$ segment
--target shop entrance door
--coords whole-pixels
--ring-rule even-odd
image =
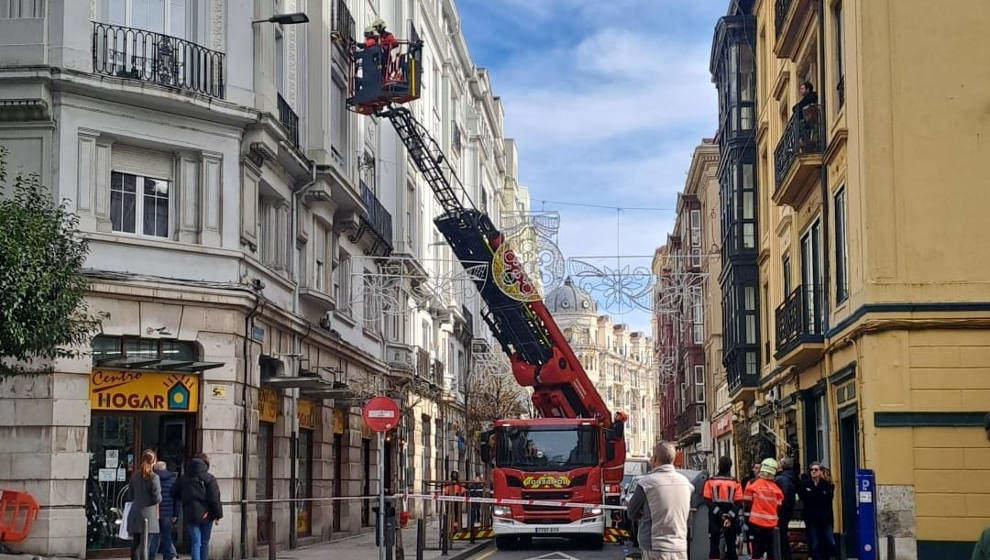
[[[333,482],[333,497],[339,497],[342,495],[343,463],[343,435],[339,434],[334,434],[333,445],[333,452],[334,468],[333,473],[334,477]],[[333,504],[333,512],[332,529],[335,533],[341,531],[341,510],[343,506],[343,501],[335,501]]]

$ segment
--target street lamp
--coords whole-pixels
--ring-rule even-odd
[[[252,25],[254,24],[268,22],[276,23],[284,25],[290,25],[308,23],[309,19],[305,13],[301,12],[296,12],[294,13],[276,14],[266,19],[256,20],[252,21]]]

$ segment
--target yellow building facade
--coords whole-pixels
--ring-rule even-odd
[[[738,161],[753,165],[755,236],[742,241],[756,261],[755,292],[759,331],[742,337],[760,349],[755,375],[742,374],[729,390],[736,414],[738,458],[745,462],[771,454],[795,457],[803,471],[816,459],[829,467],[836,482],[835,525],[846,557],[854,557],[857,529],[855,469],[873,469],[877,485],[877,529],[882,559],[891,536],[899,558],[968,558],[973,542],[990,522],[990,447],[983,429],[990,398],[990,181],[985,168],[990,159],[990,4],[984,0],[955,0],[943,6],[917,0],[742,0],[732,2],[716,33],[713,69],[720,92],[723,116],[741,110],[734,122],[750,135],[738,143],[751,153]],[[722,125],[719,138],[733,140]],[[729,68],[736,91],[726,84]],[[720,56],[735,58],[720,68]],[[756,101],[747,104],[745,87]]]

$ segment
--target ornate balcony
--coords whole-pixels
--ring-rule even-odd
[[[807,105],[793,113],[778,143],[774,153],[775,177],[775,189],[773,195],[774,202],[779,205],[790,205],[796,209],[819,173],[823,159],[823,146],[820,123],[820,104]]]
[[[692,403],[685,408],[676,418],[675,423],[675,434],[680,445],[689,445],[700,438],[700,426],[698,409],[704,407],[704,404]]]
[[[810,0],[775,0],[774,7],[775,34],[774,53],[779,58],[789,58],[793,60],[802,41],[802,32],[811,21],[815,14],[814,2]]]
[[[362,182],[361,187],[361,197],[366,212],[361,216],[359,229],[350,240],[357,243],[365,233],[370,233],[375,237],[370,253],[375,254],[387,255],[391,253],[393,248],[392,239],[392,217],[375,195],[373,191]]]
[[[92,52],[94,73],[122,78],[133,79],[222,99],[224,95],[224,54],[183,39],[145,30],[97,22],[93,22]]]
[[[278,95],[277,102],[279,117],[279,121],[287,130],[289,139],[295,147],[299,148],[299,118],[280,93]]]
[[[781,365],[804,365],[812,363],[822,355],[824,343],[820,308],[821,304],[820,289],[814,288],[809,289],[804,286],[798,286],[775,311],[775,317],[777,349],[775,356]]]

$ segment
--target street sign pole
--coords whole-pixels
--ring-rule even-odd
[[[385,535],[385,491],[384,468],[384,460],[385,456],[384,447],[384,432],[378,431],[378,468],[379,490],[378,537],[379,547],[379,560],[385,560],[385,544],[386,540]]]
[[[385,490],[385,432],[395,428],[398,422],[400,411],[395,401],[384,396],[378,396],[369,400],[363,408],[362,415],[365,425],[370,429],[378,433],[378,469],[379,491],[378,524],[377,533],[379,548],[379,560],[385,560],[387,543],[386,521]]]

